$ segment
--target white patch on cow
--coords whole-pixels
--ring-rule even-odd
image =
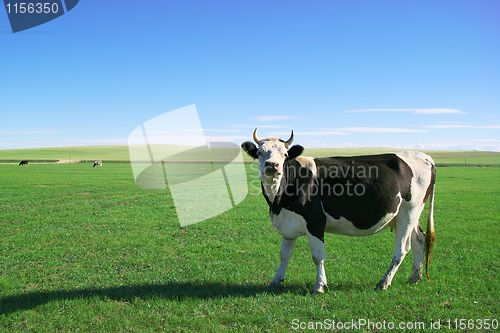
[[[343,217],[336,219],[334,218],[323,210],[324,213],[327,217],[325,232],[329,233],[345,235],[350,236],[367,236],[372,235],[379,232],[388,226],[393,226],[395,223],[394,218],[398,215],[401,205],[403,201],[402,197],[399,192],[396,197],[400,200],[397,207],[396,212],[392,213],[388,213],[380,219],[380,221],[369,229],[360,229],[356,228],[352,222]]]
[[[267,177],[265,174],[261,179],[263,186],[265,192],[269,199],[271,203],[274,202],[275,197],[279,189],[282,177],[282,174],[280,174],[275,177]]]
[[[427,191],[427,188],[431,181],[431,168],[435,163],[431,157],[423,153],[416,151],[402,151],[395,154],[399,157],[411,168],[413,175],[411,186],[411,193],[412,197],[411,202],[415,204],[422,203],[424,198]]]
[[[307,228],[305,219],[300,215],[287,209],[283,208],[278,215],[270,212],[270,216],[273,227],[275,227],[280,235],[286,239],[295,239],[298,237],[306,235]]]
[[[303,167],[308,169],[312,172],[314,177],[316,178],[317,176],[317,171],[316,164],[313,157],[299,156],[294,159]]]

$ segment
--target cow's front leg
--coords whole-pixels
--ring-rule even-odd
[[[288,263],[293,251],[296,239],[290,240],[283,237],[281,245],[280,258],[281,259],[280,264],[275,276],[271,282],[271,287],[278,287],[284,280]]]
[[[314,293],[324,293],[327,286],[326,273],[325,275],[324,262],[326,257],[325,250],[324,242],[315,236],[311,235],[308,231],[307,235],[308,239],[313,260],[316,266],[317,271],[316,276],[316,283],[312,291]]]

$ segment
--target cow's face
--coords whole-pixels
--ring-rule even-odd
[[[254,139],[258,145],[258,147],[251,142],[244,142],[241,147],[252,157],[259,160],[259,178],[263,181],[280,177],[283,173],[283,167],[286,160],[295,158],[301,154],[304,148],[302,146],[298,145],[288,148],[288,146],[293,140],[293,131],[290,139],[287,142],[273,137],[267,139],[261,140],[256,136],[257,128],[254,133]]]

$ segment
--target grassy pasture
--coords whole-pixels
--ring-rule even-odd
[[[128,146],[124,145],[116,146],[87,146],[71,147],[49,148],[0,150],[0,163],[4,163],[8,162],[13,163],[26,159],[31,163],[42,162],[53,162],[59,160],[82,160],[87,161],[102,160],[106,162],[126,161],[130,161]],[[477,165],[484,166],[488,165],[495,166],[500,166],[500,152],[472,151],[452,151],[430,150],[419,150],[432,156],[437,165],[458,166],[470,166]],[[320,157],[366,155],[393,152],[403,150],[398,148],[383,148],[372,147],[368,148],[309,148],[304,151],[304,156]],[[175,151],[180,150],[180,146],[169,146],[169,151]],[[247,162],[253,161],[247,154],[243,154],[243,158]]]
[[[285,332],[293,330],[292,321],[309,322],[364,320],[374,322],[413,325],[415,331],[428,331],[431,323],[441,320],[441,329],[446,332],[449,318],[452,328],[464,318],[479,327],[478,319],[500,320],[500,272],[498,239],[500,235],[500,168],[438,168],[435,213],[437,239],[430,269],[431,283],[424,281],[416,285],[405,284],[411,272],[412,255],[408,254],[388,291],[374,291],[374,287],[387,268],[392,257],[394,234],[387,230],[372,237],[354,238],[326,235],[327,260],[325,264],[329,287],[326,295],[309,295],[316,276],[306,238],[300,238],[297,242],[283,287],[273,291],[267,288],[279,264],[280,237],[270,223],[266,204],[258,188],[250,187],[248,197],[239,205],[223,214],[206,221],[183,228],[179,226],[171,196],[167,190],[147,190],[136,187],[129,163],[110,163],[101,168],[93,168],[91,163],[78,164],[0,165],[0,259],[0,326],[2,331],[153,331],[186,332],[236,331],[249,332]],[[249,185],[256,177],[255,168],[246,163]],[[365,331],[382,331],[365,327]],[[468,328],[460,331],[482,331]],[[423,322],[426,329],[416,327]]]

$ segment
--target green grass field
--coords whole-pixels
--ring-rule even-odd
[[[416,285],[405,284],[411,272],[412,255],[408,254],[388,291],[374,291],[375,285],[386,270],[392,258],[394,234],[387,230],[374,236],[362,238],[326,235],[327,260],[325,264],[329,287],[325,295],[309,294],[315,280],[315,270],[306,238],[298,239],[283,286],[275,291],[267,288],[279,264],[280,237],[271,225],[264,198],[252,187],[247,198],[235,208],[209,220],[180,228],[169,190],[147,190],[136,187],[129,163],[109,163],[94,169],[90,163],[76,164],[0,165],[0,233],[0,328],[7,332],[95,331],[246,332],[294,332],[293,323],[323,322],[329,320],[348,322],[361,320],[409,325],[415,331],[428,331],[431,323],[440,320],[442,331],[457,327],[474,333],[488,318],[490,325],[500,322],[500,272],[498,239],[500,235],[500,168],[438,168],[435,205],[436,242],[430,269],[431,282],[423,281]],[[256,173],[247,162],[248,182],[255,179]],[[365,326],[356,331],[385,331]]]
[[[54,162],[58,160],[88,161],[101,160],[107,162],[126,161],[130,161],[128,146],[124,145],[118,146],[91,146],[48,148],[24,149],[0,150],[0,163],[14,163],[24,159],[28,160],[32,163],[43,162]],[[430,150],[420,150],[432,156],[437,165],[458,166],[470,166],[477,165],[484,166],[488,165],[495,166],[500,166],[500,152],[472,151],[452,151]],[[320,157],[364,155],[394,152],[402,150],[397,148],[382,148],[373,147],[369,148],[309,148],[304,151],[304,156]],[[251,162],[252,160],[246,153],[243,157],[246,162]],[[172,150],[177,151],[179,146],[170,146]]]

